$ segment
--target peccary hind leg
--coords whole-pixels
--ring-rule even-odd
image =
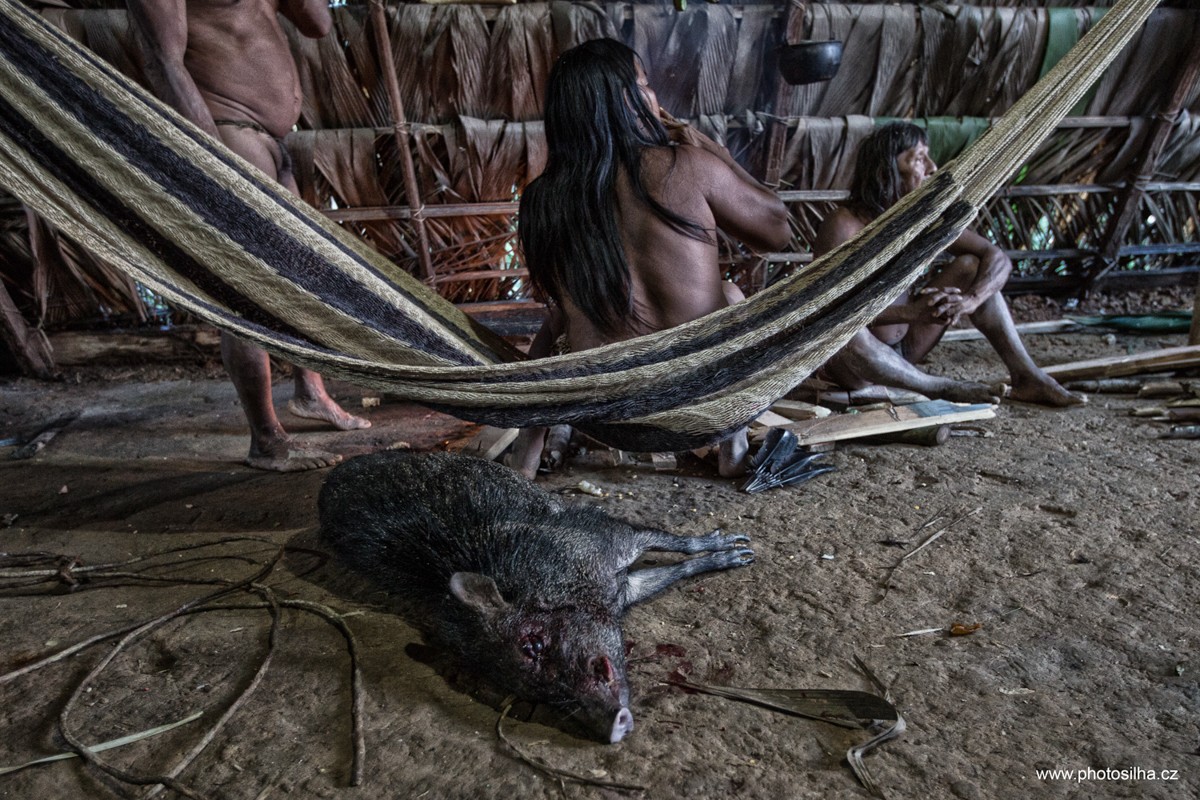
[[[633,537],[639,551],[633,560],[647,550],[688,553],[708,552],[707,555],[670,565],[636,570],[627,573],[623,601],[624,609],[650,598],[664,590],[678,580],[706,572],[733,568],[750,564],[754,559],[753,551],[748,548],[749,538],[742,534],[724,534],[718,529],[707,535],[694,537],[674,535],[650,529],[637,530]]]
[[[719,528],[706,535],[700,536],[681,536],[654,529],[638,529],[632,533],[632,545],[638,549],[635,559],[646,551],[660,551],[693,554],[697,553],[730,550],[747,545],[750,540],[748,536],[739,533],[725,534]]]

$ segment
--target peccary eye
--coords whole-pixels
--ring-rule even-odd
[[[535,634],[531,634],[522,638],[520,642],[520,648],[525,657],[534,660],[538,660],[541,656],[545,648],[545,643],[542,637]]]

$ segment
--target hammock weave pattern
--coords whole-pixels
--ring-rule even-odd
[[[973,219],[978,208],[1055,127],[1154,9],[1157,0],[1121,0],[1051,71],[971,148],[847,243],[791,278],[743,302],[674,329],[579,353],[528,362],[443,299],[255,169],[17,2],[0,0],[0,184],[52,223],[173,303],[292,362],[471,420],[509,428],[568,422],[615,446],[631,450],[676,451],[712,442],[741,427],[816,369],[900,294]]]

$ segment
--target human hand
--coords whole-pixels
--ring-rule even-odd
[[[972,294],[964,293],[958,287],[926,287],[917,294],[924,300],[916,305],[922,306],[929,321],[948,326],[957,323],[961,317],[971,315],[978,307],[981,301]]]

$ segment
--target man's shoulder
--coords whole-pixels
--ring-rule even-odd
[[[698,173],[711,171],[726,167],[721,160],[697,146],[675,144],[666,146],[653,146],[644,148],[642,152],[643,169],[655,167],[669,169],[673,171],[685,170]]]
[[[851,225],[861,229],[867,224],[853,211],[847,205],[842,205],[835,208],[825,219],[826,223],[842,226]]]
[[[818,227],[814,243],[814,254],[823,255],[857,234],[866,226],[865,222],[854,212],[846,206],[839,206],[824,218]]]
[[[852,235],[863,229],[867,225],[857,214],[845,206],[839,206],[827,215],[822,221],[819,229],[826,232]]]

